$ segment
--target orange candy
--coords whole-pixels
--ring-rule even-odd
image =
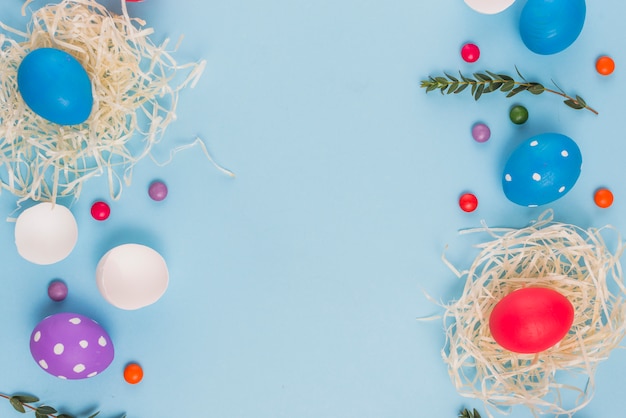
[[[609,189],[601,188],[596,191],[594,196],[594,200],[597,206],[601,208],[607,208],[612,205],[614,197],[612,193]]]
[[[602,56],[597,59],[596,64],[596,69],[598,73],[605,76],[610,74],[614,71],[615,67],[614,61],[611,57],[607,56]]]
[[[124,373],[124,378],[128,384],[137,384],[142,380],[143,376],[143,371],[140,365],[136,363],[131,363],[126,366]]]

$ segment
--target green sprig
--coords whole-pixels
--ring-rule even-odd
[[[572,97],[564,92],[560,87],[553,82],[556,90],[547,88],[541,83],[526,80],[516,67],[517,73],[521,80],[516,80],[511,76],[504,74],[497,74],[490,71],[480,72],[473,73],[473,77],[464,76],[459,70],[459,78],[444,72],[444,76],[431,76],[426,80],[422,80],[420,86],[426,89],[427,93],[431,91],[438,90],[443,94],[456,94],[460,93],[469,87],[473,97],[476,101],[484,94],[490,93],[498,90],[505,93],[507,98],[512,97],[523,91],[527,91],[534,95],[538,95],[547,92],[555,94],[564,98],[564,103],[571,108],[576,109],[586,109],[597,115],[597,111],[589,106],[581,96],[576,95]]]
[[[459,412],[458,418],[481,418],[481,416],[478,411],[474,408],[472,412],[466,408]]]
[[[18,394],[10,396],[0,393],[0,397],[7,399],[16,411],[22,413],[26,413],[28,409],[35,413],[35,418],[77,418],[73,415],[62,413],[60,415],[56,409],[48,405],[32,405],[39,402],[39,398],[35,396]],[[88,416],[87,418],[93,418],[100,414],[98,411]],[[126,418],[125,414],[120,418]]]

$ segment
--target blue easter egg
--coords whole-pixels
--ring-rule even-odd
[[[17,76],[18,89],[23,99],[29,108],[40,116],[54,123],[62,125],[72,125],[82,123],[89,117],[93,105],[92,86],[87,72],[79,62],[69,54],[61,50],[52,48],[41,48],[32,51],[24,57],[18,69]]]
[[[502,178],[502,184],[505,195],[511,201],[519,205],[533,207],[553,202],[563,196],[573,188],[581,172],[582,156],[579,147],[572,139],[564,135],[556,133],[546,133],[529,138],[517,147],[506,162]]]
[[[537,54],[546,55],[554,54],[562,51],[571,45],[577,38],[581,32],[584,24],[586,13],[586,7],[585,0],[528,0],[520,15],[519,29],[522,40],[529,49]]]

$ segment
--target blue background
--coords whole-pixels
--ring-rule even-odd
[[[170,150],[201,136],[217,161],[236,173],[235,180],[218,172],[197,149],[182,151],[164,168],[147,159],[137,164],[132,183],[117,201],[111,201],[104,177],[90,180],[72,210],[79,224],[79,243],[68,259],[48,267],[32,265],[18,256],[13,241],[13,222],[0,222],[0,313],[0,392],[27,392],[64,411],[77,414],[101,410],[102,417],[145,417],[304,418],[455,417],[461,407],[484,407],[457,394],[439,354],[445,337],[440,321],[422,323],[415,319],[441,312],[422,292],[446,302],[460,294],[462,284],[440,260],[446,244],[448,257],[458,268],[468,267],[476,254],[470,238],[457,236],[460,229],[480,225],[523,227],[550,206],[557,220],[592,228],[610,224],[626,232],[624,108],[624,3],[616,0],[588,2],[586,23],[580,38],[563,53],[541,57],[524,48],[516,25],[524,0],[499,15],[478,15],[460,0],[417,1],[187,0],[148,0],[128,5],[129,14],[145,19],[157,42],[186,35],[175,57],[180,63],[207,59],[207,68],[196,88],[181,93],[177,119],[154,154],[164,161]],[[531,210],[507,201],[499,180],[509,151],[529,136],[548,131],[564,133],[578,142],[583,156],[583,172],[573,191],[552,204]],[[31,357],[27,344],[31,331],[45,315],[72,310],[95,318],[108,330],[116,346],[116,358],[105,374],[82,381],[61,381],[43,372]],[[97,262],[108,249],[122,242],[139,242],[156,248],[167,260],[171,276],[169,289],[158,303],[138,311],[122,311],[106,303],[97,290],[94,275]],[[469,94],[442,97],[419,88],[420,79],[443,72],[488,70],[514,74],[516,65],[526,77],[549,85],[552,79],[569,93],[582,95],[601,115],[569,109],[556,96],[520,94],[511,100],[496,92],[475,102]],[[623,386],[626,353],[618,349],[599,367],[595,399],[577,418],[619,416],[626,408]],[[28,18],[20,16],[21,2],[4,0],[0,5],[1,21],[22,29]],[[62,278],[69,285],[70,296],[62,303],[51,302],[45,289],[52,278]],[[129,361],[138,361],[146,371],[139,385],[126,385],[121,372]],[[96,199],[108,199],[113,213],[105,223],[92,220],[88,209]],[[604,210],[593,205],[593,192],[600,186],[610,187],[616,197],[613,206]],[[170,193],[164,202],[150,201],[146,188],[155,178],[167,182]],[[606,78],[595,73],[595,59],[609,53],[618,65],[614,74]],[[456,201],[466,190],[477,194],[480,206],[474,213],[462,213]],[[490,125],[492,138],[483,145],[472,140],[470,128],[478,120]],[[529,122],[517,127],[507,117],[513,103],[529,108]],[[482,48],[478,63],[464,63],[458,51],[468,41]],[[0,217],[14,216],[15,198],[6,192],[0,195]],[[0,402],[0,416],[14,416],[8,402]],[[531,417],[525,408],[515,408],[512,418]],[[120,11],[119,1],[106,1],[113,10]]]

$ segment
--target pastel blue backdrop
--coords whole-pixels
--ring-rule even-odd
[[[462,407],[484,407],[456,393],[439,354],[445,338],[441,322],[418,322],[417,318],[441,312],[423,293],[448,302],[460,294],[462,284],[440,260],[446,245],[448,258],[460,268],[468,267],[476,254],[472,240],[458,236],[458,230],[480,225],[523,227],[547,208],[553,208],[557,220],[592,228],[610,224],[626,232],[626,205],[624,115],[624,3],[616,0],[589,1],[584,32],[570,48],[553,56],[539,56],[524,48],[516,25],[524,0],[499,15],[478,15],[460,0],[417,1],[297,0],[148,0],[128,5],[129,13],[155,29],[154,41],[185,36],[175,56],[179,63],[207,59],[207,68],[196,88],[181,93],[177,119],[154,154],[164,160],[170,150],[201,136],[215,160],[236,173],[234,180],[216,170],[198,148],[182,151],[164,168],[147,159],[137,164],[132,184],[117,201],[110,201],[105,178],[90,180],[72,210],[79,224],[79,243],[68,259],[48,267],[32,265],[19,257],[13,243],[13,222],[0,222],[0,312],[0,392],[28,392],[69,413],[84,414],[98,410],[107,418],[127,413],[129,418],[168,417],[267,418],[453,418]],[[584,160],[581,177],[571,193],[550,205],[530,210],[507,201],[501,189],[500,175],[509,151],[530,135],[550,131],[563,133],[578,141]],[[34,326],[46,315],[70,309],[101,321],[115,342],[116,358],[108,370],[94,379],[64,382],[44,373],[31,358],[27,341]],[[169,289],[158,303],[138,311],[122,311],[106,303],[98,292],[94,278],[96,262],[110,248],[125,241],[151,245],[167,259],[171,277]],[[514,74],[516,65],[526,76],[583,96],[600,114],[569,109],[555,96],[522,94],[511,100],[496,92],[475,102],[468,94],[443,97],[436,92],[426,95],[418,83],[432,73],[489,70]],[[578,418],[621,416],[626,408],[623,392],[626,352],[617,349],[598,370],[596,396]],[[0,20],[15,27],[24,27],[20,0],[4,0],[0,5]],[[62,278],[69,286],[69,298],[54,304],[45,293],[51,279]],[[146,375],[139,385],[127,385],[121,376],[125,363],[139,361]],[[96,199],[108,199],[113,213],[107,222],[95,222],[88,211]],[[163,203],[150,200],[146,189],[153,179],[165,180],[171,193]],[[614,74],[606,78],[595,73],[594,61],[601,54],[610,54],[618,65]],[[593,192],[600,186],[610,187],[616,197],[613,206],[604,210],[593,205]],[[474,213],[462,213],[456,202],[466,190],[477,194],[480,206]],[[508,109],[515,103],[529,108],[529,121],[520,127],[509,122]],[[478,120],[490,125],[492,138],[483,144],[471,140],[470,128]],[[482,48],[478,63],[464,63],[458,51],[468,41]],[[16,199],[6,192],[0,195],[0,218],[12,215]],[[7,402],[0,402],[0,417],[17,416]],[[525,408],[514,408],[512,418],[531,417]],[[105,4],[119,12],[119,1],[107,0]]]

